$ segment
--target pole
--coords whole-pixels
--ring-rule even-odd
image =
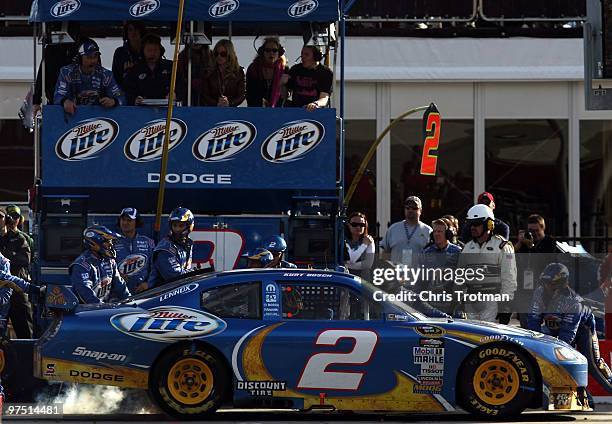
[[[395,119],[384,129],[371,146],[364,158],[356,174],[353,179],[344,199],[344,205],[347,207],[356,189],[357,185],[362,177],[368,164],[375,152],[377,147],[385,136],[391,129],[394,126],[407,116],[427,109],[430,106],[421,106],[409,110],[401,114]]]
[[[169,143],[169,137],[173,110],[174,96],[179,52],[181,41],[181,35],[184,6],[184,0],[179,0],[178,18],[175,37],[175,46],[170,86],[170,91],[168,95],[168,105],[164,137],[160,175],[154,231],[155,238],[158,240],[161,226],[161,217],[163,209],[165,185],[165,179],[167,171]]]

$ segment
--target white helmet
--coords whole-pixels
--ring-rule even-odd
[[[494,214],[492,209],[486,205],[482,204],[477,204],[472,207],[468,211],[466,219],[469,221],[483,221],[489,220],[494,221],[495,219]]]

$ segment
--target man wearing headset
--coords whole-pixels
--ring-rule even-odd
[[[502,237],[493,233],[495,218],[492,209],[483,204],[477,204],[468,211],[467,218],[470,228],[472,239],[465,246],[458,259],[458,269],[470,268],[474,270],[474,276],[482,275],[482,277],[466,279],[463,285],[468,294],[507,294],[512,300],[517,287],[516,277],[517,273],[513,245]],[[499,304],[493,301],[473,301],[465,303],[464,309],[469,319],[473,319],[491,322],[495,321],[500,306],[505,310],[508,306],[507,302]]]
[[[167,98],[170,90],[170,82],[172,70],[172,61],[163,58],[165,50],[161,43],[161,38],[153,34],[148,34],[142,40],[144,60],[132,67],[125,78],[124,87],[127,93],[128,100],[128,104],[133,105],[140,105],[144,99],[162,99]]]
[[[123,209],[118,219],[118,225],[122,236],[115,243],[115,249],[117,253],[117,260],[119,272],[124,278],[131,293],[135,294],[148,289],[148,279],[151,268],[151,260],[155,246],[154,241],[147,236],[137,233],[137,228],[142,226],[142,219],[136,208],[129,207]]]
[[[149,287],[154,287],[162,285],[169,280],[177,277],[191,270],[193,241],[189,238],[189,234],[193,231],[195,220],[193,213],[189,209],[182,207],[177,207],[171,213],[168,220],[169,226],[169,232],[167,237],[161,240],[155,248],[153,253],[152,268],[149,278]]]
[[[301,55],[301,63],[293,66],[289,71],[290,79],[287,86],[292,92],[292,100],[291,105],[294,107],[303,107],[310,111],[327,106],[332,89],[333,81],[333,72],[327,67],[320,63],[324,56],[317,46],[306,45],[302,48]]]
[[[100,63],[100,49],[94,40],[85,38],[79,47],[78,52],[79,62],[62,67],[56,85],[53,103],[62,105],[66,113],[74,114],[76,110],[76,105],[100,105],[109,108],[125,104],[125,98],[111,71],[102,67]]]

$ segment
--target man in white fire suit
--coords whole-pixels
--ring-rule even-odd
[[[472,238],[464,247],[458,259],[458,268],[469,269],[474,269],[474,278],[467,279],[463,287],[468,299],[464,300],[464,309],[469,319],[474,319],[490,322],[494,322],[500,309],[508,309],[517,287],[517,273],[513,245],[500,236],[493,234],[494,222],[495,218],[492,209],[479,203],[468,210],[467,220],[469,224]],[[500,302],[490,299],[496,297],[500,299],[500,295],[505,295]]]

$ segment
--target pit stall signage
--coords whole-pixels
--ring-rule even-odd
[[[221,108],[176,108],[170,128],[169,159],[166,183],[168,188],[247,189],[335,189],[336,171],[335,109],[321,109],[310,113],[299,109]],[[121,107],[110,109],[94,106],[80,106],[74,116],[65,115],[61,106],[45,106],[43,115],[42,148],[42,169],[43,185],[47,187],[138,188],[154,188],[158,185],[165,125],[165,108]]]

